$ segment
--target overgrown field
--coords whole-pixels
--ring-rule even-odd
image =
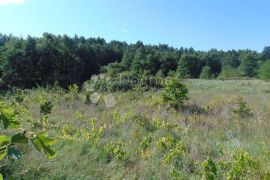
[[[186,105],[177,110],[169,108],[162,103],[162,89],[149,91],[134,90],[126,92],[119,92],[110,94],[115,98],[116,104],[112,107],[105,106],[103,101],[108,93],[101,94],[100,101],[96,104],[89,102],[89,97],[84,92],[78,93],[75,88],[65,91],[59,87],[45,89],[41,88],[30,90],[19,91],[2,95],[1,100],[14,107],[18,114],[18,118],[24,128],[39,131],[46,131],[48,135],[56,140],[56,144],[52,147],[56,152],[56,158],[49,160],[40,153],[24,146],[19,147],[22,151],[22,157],[15,161],[5,160],[1,166],[1,171],[5,176],[10,175],[24,179],[139,179],[196,179],[200,178],[207,179],[270,179],[270,83],[258,80],[228,80],[224,81],[212,80],[184,80],[189,90],[189,100]],[[52,111],[42,115],[39,105],[45,102],[50,102],[48,106],[52,105]],[[3,131],[8,134],[12,132]]]

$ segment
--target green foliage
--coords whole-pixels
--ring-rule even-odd
[[[156,141],[156,146],[158,146],[158,148],[162,151],[170,150],[171,149],[175,147],[177,143],[176,139],[174,137],[170,136],[166,137],[163,137],[159,138],[157,142]]]
[[[218,79],[222,80],[229,79],[237,78],[241,77],[241,73],[240,70],[235,68],[236,69],[232,68],[226,68],[222,69],[222,70],[220,74],[219,73]]]
[[[148,118],[141,114],[137,115],[136,115],[132,117],[132,120],[138,124],[146,130],[149,131],[154,131],[155,129],[154,125],[152,123]]]
[[[247,104],[244,100],[243,97],[239,97],[236,102],[237,106],[233,111],[234,113],[238,115],[242,118],[248,117],[252,115],[251,111]]]
[[[260,80],[261,79],[266,80],[270,80],[270,60],[267,61],[263,64],[261,66],[258,72]]]
[[[10,128],[17,128],[19,126],[19,122],[16,120],[16,116],[13,109],[5,104],[1,102],[0,103],[0,126],[5,129]]]
[[[17,159],[21,157],[20,151],[15,148],[19,144],[25,144],[27,145],[29,141],[31,141],[36,150],[41,151],[42,149],[49,159],[55,157],[55,153],[51,148],[51,144],[52,146],[55,142],[55,141],[47,136],[44,132],[39,133],[29,132],[24,129],[20,128],[19,127],[19,123],[16,119],[16,117],[11,108],[1,103],[0,110],[1,115],[0,119],[2,126],[3,124],[2,128],[6,129],[11,128],[16,128],[16,130],[20,130],[23,132],[10,136],[0,134],[0,160],[2,160],[7,156],[10,158]]]
[[[210,66],[207,66],[203,67],[200,75],[200,79],[211,79],[213,77],[211,67]]]
[[[113,41],[108,43],[103,39],[100,38],[70,37],[66,35],[58,36],[48,33],[44,33],[42,37],[37,38],[29,36],[26,38],[12,36],[6,36],[5,41],[0,47],[0,83],[1,87],[18,87],[29,88],[37,86],[53,85],[56,81],[61,86],[65,88],[74,83],[81,85],[93,75],[103,71],[113,78],[117,77],[117,75],[127,71],[137,75],[144,73],[148,75],[154,76],[158,73],[161,77],[168,76],[170,72],[176,72],[181,77],[199,78],[201,71],[204,66],[209,66],[213,75],[217,77],[221,70],[228,67],[228,69],[241,67],[242,75],[253,77],[257,75],[258,65],[269,57],[269,47],[265,47],[263,52],[259,53],[248,50],[234,50],[225,52],[212,49],[206,52],[200,51],[196,51],[192,48],[189,49],[185,48],[176,49],[167,45],[145,45],[140,41],[134,44],[129,45],[125,42]]]
[[[183,172],[181,172],[183,169],[183,160],[185,156],[185,148],[181,142],[177,142],[173,148],[163,157],[163,163],[167,165],[171,165],[173,166],[173,170],[172,175],[175,177],[179,177],[179,175]]]
[[[210,180],[215,180],[217,175],[217,168],[215,163],[212,158],[207,158],[202,164],[202,169],[203,169],[202,173],[202,177],[205,179]]]
[[[123,160],[126,154],[124,150],[123,149],[124,143],[120,142],[111,142],[107,144],[104,148],[104,152],[105,154],[106,160],[110,162],[111,160],[116,159],[121,161],[122,160]]]
[[[142,141],[140,142],[139,147],[143,150],[141,151],[146,151],[149,147],[150,149],[151,142],[152,144],[152,138],[153,140],[152,135],[152,134],[147,135],[149,136],[144,137]]]
[[[233,161],[229,163],[230,165],[230,169],[227,175],[227,179],[241,179],[246,177],[250,177],[255,174],[258,169],[258,165],[257,164],[253,159],[250,154],[243,150],[238,150],[240,151],[236,151],[233,155]]]
[[[171,107],[174,108],[178,108],[184,105],[185,102],[189,99],[188,94],[189,92],[186,86],[187,85],[182,84],[178,79],[172,78],[174,79],[171,79],[166,83],[165,88],[162,95],[163,101],[163,102],[167,104]]]
[[[71,96],[73,100],[78,98],[79,87],[75,84],[71,84],[73,85],[68,86],[68,89]]]
[[[256,54],[257,53],[251,52],[246,54],[245,54],[240,58],[241,60],[241,64],[240,69],[241,69],[244,76],[252,77],[256,75],[257,74],[258,66],[258,58]]]
[[[181,56],[181,58],[178,64],[178,66],[177,73],[178,73],[180,77],[185,77],[198,78],[200,74],[201,70],[203,66],[202,61],[198,56],[191,54],[193,55],[185,55]]]
[[[45,94],[41,94],[39,97],[39,101],[40,111],[41,114],[46,116],[46,115],[50,114],[53,108],[53,104],[52,101],[48,100],[48,98],[46,98]]]

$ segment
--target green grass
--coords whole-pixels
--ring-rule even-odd
[[[250,179],[267,178],[266,172],[270,172],[270,148],[269,131],[270,125],[269,121],[270,113],[270,83],[258,80],[229,80],[225,81],[211,80],[185,80],[190,90],[190,99],[186,107],[181,110],[168,109],[162,104],[161,91],[150,91],[141,93],[134,91],[113,94],[117,103],[114,108],[106,108],[103,103],[95,104],[85,104],[84,99],[84,94],[80,93],[77,99],[72,95],[60,90],[37,89],[25,91],[24,100],[16,105],[21,114],[19,118],[25,128],[41,131],[43,129],[32,127],[33,121],[40,119],[38,100],[39,96],[42,92],[54,105],[52,112],[48,117],[48,124],[44,128],[49,135],[57,139],[57,144],[53,147],[57,153],[57,158],[48,160],[39,153],[22,147],[24,156],[16,162],[5,161],[6,168],[13,176],[28,179],[151,179],[168,179],[172,178],[195,179],[205,175],[202,164],[208,157],[212,158],[218,169],[217,179],[226,179],[232,170],[225,170],[217,162],[235,163],[239,161],[233,161],[232,154],[236,151],[245,150],[256,162],[256,168],[250,172],[249,166],[241,165],[243,173],[241,177],[245,177]],[[243,97],[253,115],[242,119],[234,110],[237,106],[236,101],[239,97]],[[184,147],[184,156],[176,155],[169,163],[164,163],[164,157],[177,148],[178,144]],[[108,158],[108,146],[110,142],[120,142],[124,145],[114,152],[123,152],[123,158],[118,158],[117,153],[110,153]],[[167,149],[163,149],[156,144],[164,137],[171,137],[176,141]],[[93,117],[97,120],[94,128],[103,130],[101,137],[93,138],[96,133],[91,124]],[[152,142],[143,150],[140,144],[146,136],[151,136]],[[15,94],[1,96],[2,101],[9,103],[13,101]],[[83,117],[78,118],[78,111]],[[176,162],[181,164],[181,167],[176,166]],[[68,130],[73,131],[68,135]],[[113,150],[116,146],[110,146]]]

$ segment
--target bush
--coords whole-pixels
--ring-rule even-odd
[[[269,80],[270,78],[270,60],[266,61],[260,68],[258,74],[259,74],[259,78],[265,80]]]
[[[238,98],[236,102],[237,106],[236,110],[235,108],[233,112],[238,115],[242,118],[248,117],[252,115],[251,111],[247,104],[241,96],[240,98]]]
[[[221,70],[223,71],[219,74],[218,79],[222,80],[227,79],[239,77],[241,77],[241,73],[239,69],[233,68],[225,68]]]
[[[45,116],[51,113],[53,107],[53,103],[49,100],[46,98],[44,94],[43,94],[39,96],[39,102],[40,110],[40,114],[45,115]]]
[[[163,103],[167,104],[171,107],[174,108],[178,108],[184,105],[185,102],[188,101],[189,97],[188,96],[189,91],[185,84],[182,84],[178,79],[174,78],[167,83],[166,82],[165,88],[162,94]]]
[[[213,77],[211,67],[209,66],[204,66],[202,69],[200,76],[200,79],[211,79]]]

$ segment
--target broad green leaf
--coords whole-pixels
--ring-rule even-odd
[[[31,141],[35,148],[39,151],[41,151],[42,148],[45,153],[48,159],[51,159],[55,157],[55,152],[51,149],[50,145],[56,144],[54,143],[56,142],[52,139],[48,137],[47,136],[45,133],[41,133],[39,134],[33,139],[31,139]]]
[[[8,156],[15,160],[17,160],[22,156],[19,150],[12,148],[8,148]]]
[[[3,177],[1,173],[0,174],[0,180],[3,180]]]
[[[9,143],[11,139],[9,136],[4,135],[0,135],[0,145],[3,146]]]
[[[49,147],[51,146],[43,146],[43,149],[48,159],[52,159],[56,157],[56,155],[55,151],[54,151]]]
[[[6,150],[5,150],[1,152],[0,153],[0,161],[4,159],[5,158],[7,154]]]
[[[31,139],[31,141],[37,151],[41,151],[42,147],[40,140],[37,138],[33,138],[35,139]]]
[[[55,144],[55,142],[52,138],[46,137],[48,136],[44,133],[41,133],[37,135],[38,140],[39,138],[40,144],[41,144],[44,151],[47,156],[48,159],[51,159],[55,157],[55,152],[50,148],[50,144],[51,145]]]
[[[14,128],[18,127],[19,123],[19,122],[15,120],[15,116],[16,117],[13,110],[4,106],[0,106],[0,119],[1,125],[2,125],[4,129],[10,128]]]
[[[16,143],[27,144],[28,142],[28,140],[26,136],[20,133],[18,134],[17,134],[11,137],[11,143]]]
[[[51,138],[48,137],[46,133],[42,132],[43,133],[40,133],[36,136],[47,146],[49,146],[55,144],[55,140]]]

